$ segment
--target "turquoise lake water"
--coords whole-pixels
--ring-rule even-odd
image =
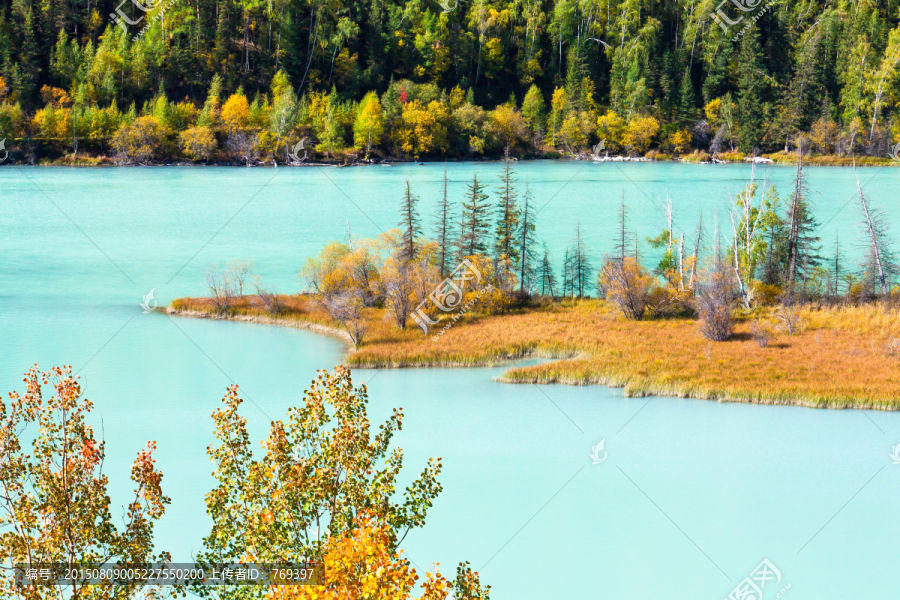
[[[552,598],[723,599],[766,558],[781,571],[782,581],[766,583],[764,598],[772,598],[789,583],[786,599],[894,598],[900,583],[896,562],[900,533],[900,468],[889,456],[900,440],[900,418],[896,413],[822,410],[663,398],[623,398],[620,390],[602,387],[514,386],[492,381],[503,369],[355,370],[356,382],[369,381],[372,422],[384,420],[395,405],[405,408],[404,431],[394,439],[404,450],[406,475],[412,478],[432,455],[444,458],[443,489],[423,528],[410,534],[403,548],[422,572],[438,561],[447,573],[462,559],[479,569],[495,600]],[[174,501],[157,529],[157,542],[178,560],[189,560],[210,528],[202,499],[213,483],[205,448],[212,440],[212,413],[231,381],[241,385],[253,437],[260,440],[268,422],[297,402],[317,369],[339,365],[346,349],[340,341],[295,329],[144,314],[137,303],[152,287],[161,305],[178,296],[204,294],[203,274],[209,264],[251,257],[263,279],[284,293],[300,290],[296,270],[328,240],[343,239],[349,226],[354,236],[373,236],[396,225],[401,185],[408,178],[429,217],[439,191],[442,164],[342,169],[140,168],[118,169],[1,168],[0,177],[0,391],[21,390],[21,375],[31,365],[71,364],[78,371],[106,435],[114,508],[127,503],[129,463],[147,440],[156,440],[164,488]],[[523,163],[516,164],[522,189],[526,175],[539,207],[538,237],[547,241],[558,267],[578,220],[595,259],[612,250],[617,207],[624,190],[632,227],[642,239],[661,230],[666,192],[674,199],[676,225],[691,236],[701,209],[708,224],[716,213],[726,230],[729,198],[741,190],[751,169],[742,165]],[[853,170],[815,167],[808,172],[826,253],[838,232],[850,257],[859,253]],[[860,169],[867,195],[886,212],[900,241],[900,210],[895,201],[900,169]],[[450,164],[451,196],[460,198],[473,171],[496,187],[497,163]],[[786,194],[794,173],[788,166],[756,170]],[[590,448],[605,439],[606,461],[593,465]]]

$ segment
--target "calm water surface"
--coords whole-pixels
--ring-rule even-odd
[[[890,448],[900,442],[900,422],[896,413],[816,410],[661,398],[622,398],[621,391],[602,387],[514,386],[493,382],[502,369],[355,371],[356,381],[369,381],[373,422],[385,420],[394,406],[403,406],[407,419],[396,443],[405,449],[407,478],[414,476],[432,455],[444,458],[443,488],[424,529],[409,534],[404,550],[422,571],[439,561],[447,573],[459,560],[470,560],[499,600],[551,598],[723,598],[766,557],[783,573],[780,585],[766,584],[765,599],[789,584],[786,599],[896,598],[898,583],[900,465],[891,464]],[[178,559],[189,560],[210,528],[202,499],[213,483],[205,448],[212,440],[211,414],[231,381],[241,384],[252,434],[260,440],[268,422],[297,402],[317,369],[339,365],[346,349],[340,341],[298,330],[142,314],[137,302],[153,287],[161,305],[178,296],[203,294],[203,273],[209,264],[251,257],[263,279],[283,292],[298,291],[297,269],[327,241],[353,235],[370,237],[395,226],[402,182],[409,179],[429,218],[440,188],[442,165],[402,165],[359,169],[131,168],[127,169],[2,168],[0,176],[0,390],[21,389],[21,374],[31,365],[71,364],[80,371],[106,435],[115,506],[127,503],[129,464],[147,439],[159,442],[158,460],[172,504],[157,531],[158,542]],[[612,249],[618,202],[625,193],[632,227],[641,240],[661,230],[666,193],[674,199],[677,229],[691,236],[700,213],[710,225],[717,213],[724,230],[728,205],[750,174],[745,165],[517,163],[521,190],[527,180],[539,208],[538,231],[559,264],[578,221],[595,258]],[[846,168],[810,168],[810,182],[827,252],[837,234],[851,258],[858,253],[853,171]],[[900,210],[894,201],[900,170],[860,169],[865,189],[900,231]],[[474,171],[493,188],[499,166],[488,163],[450,164],[451,196],[459,199]],[[791,167],[771,167],[756,174],[786,193],[794,174]],[[605,439],[606,461],[593,465],[590,448]]]

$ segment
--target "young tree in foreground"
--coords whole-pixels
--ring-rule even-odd
[[[373,436],[367,416],[368,399],[365,384],[354,388],[349,368],[337,367],[332,373],[321,372],[305,393],[300,405],[289,409],[286,420],[271,421],[268,437],[263,442],[264,456],[253,456],[246,418],[241,415],[237,386],[229,387],[221,408],[213,413],[217,443],[207,449],[215,467],[216,486],[207,496],[207,511],[214,523],[197,562],[218,563],[248,560],[264,563],[300,563],[307,559],[320,562],[325,554],[325,538],[340,539],[352,534],[355,519],[365,511],[376,514],[386,528],[388,550],[395,552],[411,529],[424,526],[426,514],[442,488],[436,479],[441,470],[441,458],[431,459],[418,477],[407,486],[402,494],[397,494],[397,482],[403,462],[403,450],[391,447],[392,436],[401,429],[403,414],[398,408]]]
[[[25,373],[26,391],[23,397],[13,391],[0,407],[0,523],[4,532],[0,539],[0,559],[5,565],[19,564],[26,568],[46,567],[49,563],[69,567],[117,563],[140,565],[171,559],[167,553],[154,554],[153,532],[155,522],[161,518],[170,499],[161,492],[162,473],[156,470],[152,456],[156,442],[150,442],[139,452],[130,472],[136,486],[134,498],[124,511],[124,531],[114,526],[108,490],[109,478],[102,470],[105,457],[105,441],[96,439],[87,418],[94,405],[83,397],[80,385],[70,366],[57,367],[43,373],[36,366]],[[0,579],[0,592],[4,597],[17,596],[36,600],[40,598],[127,598],[135,593],[137,586],[35,586],[24,590],[16,585],[11,570],[4,569]],[[23,452],[22,440],[31,440],[33,450],[30,455]],[[44,385],[52,387],[53,397],[44,398]]]
[[[323,562],[319,568],[321,575],[314,577],[315,585],[284,585],[272,586],[267,600],[364,600],[376,598],[380,600],[409,600],[418,576],[415,569],[397,552],[391,549],[391,527],[369,511],[364,511],[354,519],[352,530],[343,536],[329,538],[325,545]],[[438,573],[426,573],[421,600],[447,600],[450,595],[459,600],[488,600],[490,586],[481,587],[478,574],[467,567],[467,563],[460,563],[457,569],[457,578],[452,583]]]

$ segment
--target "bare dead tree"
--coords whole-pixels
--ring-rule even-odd
[[[215,265],[210,265],[206,272],[206,282],[210,299],[216,311],[216,317],[220,318],[230,314],[235,298],[235,288],[228,271],[219,271]]]
[[[384,276],[384,302],[389,314],[399,329],[405,329],[408,317],[412,309],[412,301],[414,289],[414,283],[410,273],[410,266],[405,262],[385,271]]]
[[[243,261],[232,261],[229,265],[228,269],[230,278],[239,297],[243,297],[244,293],[244,286],[248,279],[251,275],[253,267],[252,261],[248,259]]]
[[[890,248],[887,232],[887,224],[882,214],[871,207],[862,190],[858,175],[855,171],[859,195],[859,199],[864,217],[862,224],[867,238],[866,270],[877,278],[883,295],[888,296],[888,279],[897,273],[898,269],[893,253]],[[854,159],[854,172],[856,167]]]
[[[267,290],[263,284],[259,276],[255,276],[253,284],[256,291],[259,304],[267,311],[274,315],[280,315],[284,310],[284,304],[276,292]]]
[[[252,162],[256,161],[259,157],[259,146],[256,134],[250,134],[245,132],[237,131],[230,134],[226,143],[226,147],[231,153],[241,157],[241,158],[249,168]]]
[[[725,341],[730,337],[734,324],[731,309],[736,296],[733,270],[721,261],[715,261],[712,267],[698,286],[698,294],[695,300],[695,306],[700,322],[700,333],[709,340],[716,341]]]
[[[363,321],[364,307],[362,300],[354,292],[346,292],[336,295],[323,297],[321,302],[331,318],[341,323],[348,333],[355,347],[359,347],[364,337],[367,328]]]
[[[792,296],[788,295],[776,309],[774,313],[778,323],[777,328],[791,337],[802,330],[804,322],[801,316],[800,307],[794,300]]]

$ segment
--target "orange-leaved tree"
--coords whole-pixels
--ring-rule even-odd
[[[25,374],[26,390],[24,395],[14,392],[0,406],[0,529],[0,560],[5,565],[21,565],[21,569],[55,568],[63,578],[68,567],[109,564],[146,565],[151,562],[171,560],[168,553],[153,554],[153,528],[170,501],[161,491],[162,473],[155,468],[152,455],[156,442],[150,442],[139,452],[131,470],[131,478],[136,484],[135,494],[124,513],[124,530],[120,531],[113,523],[108,492],[108,477],[102,470],[105,457],[105,442],[96,439],[87,419],[93,404],[82,396],[80,385],[69,367],[55,367],[44,373],[35,366]],[[23,586],[12,571],[4,569],[0,577],[0,595],[24,597],[33,600],[41,598],[126,598],[134,595],[136,585],[57,586],[53,585]],[[24,453],[22,441],[31,439],[32,454]],[[49,399],[45,398],[43,386],[50,386],[55,393]]]
[[[314,569],[313,584],[303,585],[273,585],[266,600],[410,600],[418,575],[401,553],[392,549],[390,525],[368,511],[362,511],[354,521],[353,528],[344,535],[331,538],[325,543],[323,561]],[[436,571],[427,573],[419,600],[446,600],[452,591],[454,598],[462,600],[488,600],[490,586],[481,586],[478,573],[471,570],[466,563],[459,563],[456,581],[450,582]]]
[[[340,540],[353,530],[356,517],[366,510],[379,515],[379,524],[385,526],[387,548],[394,553],[410,529],[423,526],[428,509],[442,488],[436,479],[441,469],[440,458],[432,459],[400,495],[396,485],[403,461],[403,450],[390,448],[392,436],[401,429],[402,411],[397,409],[373,436],[366,413],[368,400],[365,384],[354,388],[349,368],[339,367],[332,373],[321,372],[305,393],[301,405],[289,409],[286,421],[273,421],[263,445],[265,455],[257,458],[252,454],[246,418],[239,414],[240,400],[237,386],[231,386],[224,400],[225,406],[214,413],[216,444],[207,450],[215,465],[216,488],[207,495],[207,511],[214,523],[197,562],[219,564],[251,560],[263,564],[295,564],[322,560],[327,539]],[[241,590],[215,590],[220,597],[246,597],[259,592],[240,586]],[[199,589],[199,594],[211,593],[208,587]]]

